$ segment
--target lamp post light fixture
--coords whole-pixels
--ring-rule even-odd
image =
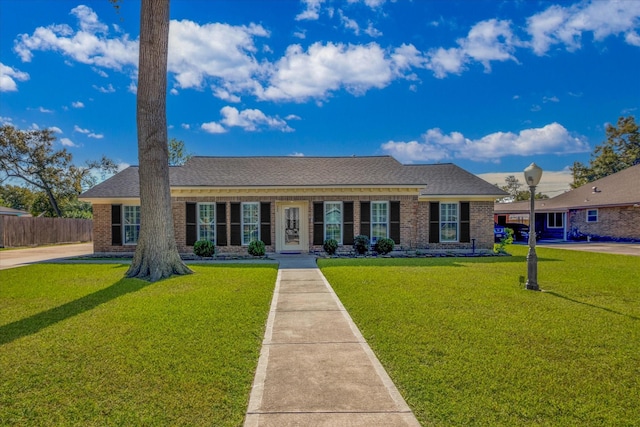
[[[540,181],[543,170],[533,162],[524,170],[525,179],[530,189],[530,215],[529,240],[528,238],[529,250],[527,256],[527,275],[526,289],[540,291],[537,279],[537,256],[535,250],[536,241],[535,220],[535,191],[536,187]]]

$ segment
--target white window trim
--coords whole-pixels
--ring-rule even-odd
[[[373,239],[373,232],[374,224],[384,224],[386,225],[386,234],[385,238],[389,238],[390,224],[390,205],[389,201],[370,201],[370,225],[369,223],[370,230],[370,240],[372,244],[375,243]],[[386,204],[386,223],[380,222],[376,222],[374,223],[373,218],[374,213],[373,204]]]
[[[340,239],[338,240],[338,244],[341,245],[343,244],[344,232],[344,203],[341,201],[325,201],[323,207],[323,224],[324,228],[323,233],[326,239],[327,235],[327,223],[326,219],[327,215],[327,204],[340,204],[340,218],[339,222],[340,230]]]
[[[460,202],[440,202],[439,207],[440,210],[439,215],[440,219],[439,224],[439,241],[442,243],[459,243],[460,237],[460,215],[461,211],[460,206]],[[443,239],[442,232],[442,224],[445,223],[442,218],[442,205],[456,205],[457,207],[456,213],[457,219],[455,222],[456,226],[456,240],[447,240]],[[448,223],[454,223],[451,221],[445,221]]]
[[[559,212],[548,212],[547,215],[547,228],[552,229],[563,229],[564,227],[565,218],[563,213]],[[552,226],[550,224],[550,220],[549,222],[550,215],[554,215],[554,223],[555,221],[555,217],[559,214],[561,219],[562,223],[562,224],[559,225],[555,224]]]
[[[259,240],[261,239],[260,232],[260,202],[241,202],[241,242],[242,246],[247,246],[251,243],[245,241],[245,232],[244,234],[245,224],[244,207],[246,206],[253,205],[257,206],[257,221],[255,224],[257,228],[257,239]]]
[[[587,209],[586,212],[586,222],[589,223],[597,223],[599,220],[599,213],[598,209]],[[593,220],[593,221],[589,219],[590,215],[589,214],[590,211],[595,212],[595,220]]]
[[[200,228],[201,224],[200,217],[200,205],[212,205],[213,221],[213,234],[214,238],[213,243],[216,244],[217,237],[216,232],[216,202],[197,202],[197,217],[196,221],[197,233],[197,240],[202,240],[201,235]]]
[[[141,225],[141,218],[140,223],[136,224],[125,224],[125,212],[126,208],[137,207],[140,211],[140,205],[122,205],[122,210],[121,214],[122,216],[121,220],[122,228],[122,244],[129,246],[137,245],[139,237],[139,228]],[[134,242],[126,242],[126,231],[125,231],[127,227],[135,226],[138,225],[138,239]]]

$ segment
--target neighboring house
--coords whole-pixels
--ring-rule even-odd
[[[542,238],[551,238],[567,240],[574,239],[584,240],[588,239],[607,240],[640,241],[640,164],[639,164],[549,199],[535,201],[536,229],[542,231]],[[530,201],[511,203],[497,203],[494,208],[494,214],[498,223],[520,222],[523,217],[529,218]]]
[[[390,156],[373,157],[192,157],[184,165],[170,168],[170,181],[176,241],[180,253],[191,253],[196,240],[205,239],[215,241],[218,253],[246,253],[246,245],[258,238],[266,244],[268,252],[298,252],[321,251],[324,239],[335,238],[341,245],[350,249],[355,235],[368,235],[373,242],[382,237],[394,239],[398,249],[493,249],[493,200],[506,194],[495,186],[452,164],[418,165],[403,165]],[[140,222],[138,167],[130,167],[81,195],[81,200],[92,203],[94,218],[94,249],[96,253],[129,252],[135,250]]]
[[[13,216],[26,217],[30,217],[32,216],[29,212],[21,210],[11,208],[2,206],[0,206],[0,215]]]

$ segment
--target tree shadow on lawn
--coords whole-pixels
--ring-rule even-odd
[[[545,293],[552,295],[559,298],[564,299],[571,302],[587,306],[605,311],[611,313],[627,317],[633,320],[640,320],[640,318],[636,316],[617,311],[606,307],[600,306],[585,302],[574,299],[558,293],[554,291],[545,291]]]
[[[125,279],[123,278],[110,286],[78,299],[11,323],[0,326],[0,345],[6,344],[23,337],[34,334],[45,328],[72,317],[78,315],[95,308],[100,305],[115,299],[126,294],[136,292],[153,283],[137,279]]]

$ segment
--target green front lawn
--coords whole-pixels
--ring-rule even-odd
[[[277,265],[256,265],[192,266],[196,274],[172,278],[152,284],[136,279],[122,279],[128,266],[109,264],[56,265],[45,264],[0,271],[0,425],[198,425],[237,426],[242,424],[256,367],[277,272]]]
[[[424,425],[496,425],[511,426],[638,425],[640,414],[640,262],[638,257],[588,253],[538,248],[540,292],[524,290],[518,278],[526,275],[526,246],[511,246],[513,257],[355,260],[328,259],[319,261],[322,271],[420,421]]]

